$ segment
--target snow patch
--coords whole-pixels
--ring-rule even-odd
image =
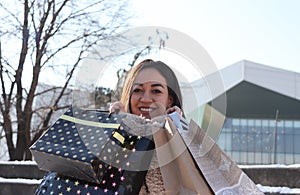
[[[260,184],[255,185],[263,192],[266,193],[271,193],[288,194],[300,194],[300,188],[296,188],[280,187],[275,187],[267,186],[263,186]]]
[[[293,164],[289,165],[281,164],[269,164],[267,165],[237,165],[242,169],[257,168],[300,168],[300,164]]]
[[[38,164],[34,161],[0,161],[0,165],[36,165]]]
[[[0,177],[0,183],[13,183],[24,184],[28,184],[32,185],[34,184],[39,185],[41,183],[42,179],[30,179],[16,178],[14,179],[10,178],[6,178]]]

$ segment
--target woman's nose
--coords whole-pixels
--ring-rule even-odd
[[[153,101],[150,93],[147,92],[143,93],[143,95],[141,97],[140,101],[143,102],[152,102]]]

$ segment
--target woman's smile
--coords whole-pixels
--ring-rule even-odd
[[[143,112],[149,113],[153,111],[155,109],[148,107],[149,108],[145,107],[140,107],[140,111]]]

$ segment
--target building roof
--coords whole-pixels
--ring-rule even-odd
[[[295,72],[277,68],[261,64],[246,60],[242,60],[225,68],[220,71],[223,77],[226,90],[228,90],[242,81],[245,81],[264,88],[297,100],[300,100],[300,73]]]
[[[247,60],[243,60],[222,69],[217,73],[211,74],[192,83],[195,93],[201,104],[208,103],[228,117],[247,118],[265,118],[270,119],[275,118],[277,109],[279,113],[278,118],[287,119],[300,120],[300,73],[277,68],[253,62]],[[218,82],[221,78],[223,85]]]

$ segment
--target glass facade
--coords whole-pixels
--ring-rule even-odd
[[[282,120],[274,121],[276,120],[252,119],[226,118],[225,122],[217,143],[237,164],[269,164],[273,163],[286,164],[293,164],[300,163],[300,121],[286,120]]]

